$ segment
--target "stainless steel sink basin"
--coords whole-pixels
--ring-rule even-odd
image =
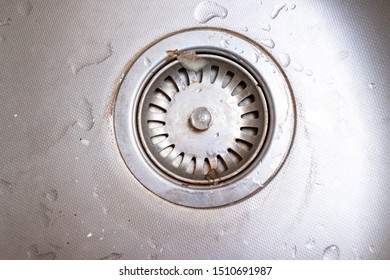
[[[390,141],[390,57],[388,49],[390,42],[390,1],[224,1],[202,2],[170,0],[166,1],[40,1],[30,0],[14,1],[0,0],[0,259],[316,259],[390,259],[390,253]],[[128,168],[117,145],[113,115],[117,92],[132,60],[145,50],[146,46],[170,33],[193,27],[222,28],[236,32],[257,43],[272,56],[291,87],[296,108],[295,134],[290,151],[278,173],[264,188],[247,198],[232,205],[208,209],[185,207],[166,201],[143,186]],[[239,52],[229,40],[222,38],[217,47]],[[266,63],[260,58],[255,56],[250,64]],[[144,61],[146,67],[155,61]]]

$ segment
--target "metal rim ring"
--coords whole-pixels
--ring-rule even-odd
[[[129,169],[143,185],[157,195],[169,201],[180,205],[199,208],[217,207],[230,204],[240,200],[263,188],[275,175],[283,163],[289,151],[295,129],[295,108],[291,89],[282,70],[266,50],[241,35],[226,30],[214,29],[188,29],[164,38],[149,46],[142,54],[135,58],[121,84],[115,104],[114,121],[115,133],[120,152]],[[181,51],[194,50],[203,58],[210,62],[203,71],[208,73],[213,65],[227,71],[216,72],[215,83],[211,83],[208,77],[198,79],[197,74],[187,70],[183,78],[175,81],[173,73],[179,77],[182,66],[177,60],[167,62],[168,57],[166,51],[177,49]],[[243,83],[255,93],[242,107],[234,96],[241,95],[231,86],[225,91],[224,77],[229,69],[234,75],[236,84]],[[249,142],[239,137],[239,131],[245,121],[258,131]],[[241,119],[242,114],[238,113],[226,118],[225,110],[242,111],[241,107],[257,114],[257,118]],[[228,161],[221,157],[228,148],[241,157],[241,161],[229,162],[231,168],[226,168]],[[155,91],[169,85],[161,83],[169,77],[173,79],[172,85],[177,87],[175,97],[167,95],[166,90]],[[199,146],[193,141],[188,146],[182,138],[184,131],[199,139]],[[183,161],[194,161],[192,172],[188,172],[188,168],[179,168]],[[228,131],[218,144],[209,137],[219,138],[221,129]],[[207,97],[211,103],[203,102],[195,95],[200,93],[203,98]],[[158,145],[159,141],[151,139],[162,135],[161,141],[168,145]],[[239,143],[241,155],[230,146]],[[219,173],[218,166],[219,161],[225,166],[225,170]],[[150,125],[152,121],[164,123],[161,127]],[[224,94],[234,101],[228,102],[223,98]],[[212,145],[212,150],[208,153],[204,147]],[[217,100],[222,100],[221,107],[216,106]],[[169,148],[164,157],[159,153]],[[221,47],[221,40],[230,42]],[[189,156],[194,151],[201,155]],[[184,89],[178,88],[183,81]],[[197,158],[199,158],[198,171],[196,166]]]

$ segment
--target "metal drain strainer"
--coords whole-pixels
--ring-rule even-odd
[[[178,180],[193,184],[213,184],[224,181],[242,172],[251,164],[258,154],[265,139],[268,123],[268,112],[265,98],[261,89],[252,75],[242,67],[233,61],[220,56],[203,54],[198,56],[204,58],[208,64],[198,73],[184,68],[177,60],[170,63],[153,76],[143,93],[138,109],[138,128],[143,146],[153,162],[168,175]]]
[[[193,29],[180,32],[167,37],[148,47],[139,57],[135,58],[126,75],[119,90],[115,106],[114,124],[116,137],[121,154],[130,170],[145,187],[166,200],[182,205],[199,208],[220,206],[232,203],[244,198],[265,186],[276,173],[287,155],[294,133],[295,109],[290,88],[280,68],[264,49],[240,35],[223,30],[211,30]],[[199,69],[193,69],[166,54],[178,49],[175,53],[191,50],[197,52],[197,57],[206,63]],[[229,40],[229,44],[223,48],[219,47],[221,40]]]

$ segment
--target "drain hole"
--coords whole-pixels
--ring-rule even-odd
[[[166,84],[172,91],[179,92],[179,89],[176,83],[172,77],[170,76],[168,76],[168,77],[164,79],[164,81]]]
[[[195,173],[196,161],[196,160],[194,156],[190,161],[186,169],[186,173],[189,174],[193,174]]]
[[[173,167],[178,168],[181,164],[183,160],[184,156],[184,153],[179,154],[173,161],[172,164]]]
[[[149,106],[149,111],[155,113],[166,113],[167,111],[163,108],[154,104],[150,103]]]
[[[168,94],[167,94],[159,88],[158,87],[155,91],[155,93],[156,97],[168,102],[171,102],[172,100]]]
[[[253,112],[249,112],[241,115],[241,118],[244,119],[258,119],[259,117],[259,112],[257,111],[251,111]]]
[[[158,128],[164,126],[166,123],[162,121],[148,120],[147,123],[149,129]]]
[[[209,174],[209,173],[211,169],[211,165],[208,158],[207,157],[204,161],[203,170],[203,174],[205,175]]]
[[[203,71],[198,71],[200,72],[196,73],[196,76],[199,83],[201,83],[203,79],[203,75],[204,75]]]
[[[250,151],[253,146],[254,145],[244,140],[240,139],[236,139],[235,141],[240,147],[244,149],[248,152]]]
[[[219,69],[219,67],[214,65],[212,67],[211,65],[210,74],[210,82],[212,85],[215,81],[216,80]]]
[[[219,173],[220,173],[224,172],[228,170],[227,164],[225,162],[222,158],[222,157],[218,155],[217,158],[217,169]]]
[[[223,79],[222,84],[222,88],[228,87],[227,86],[232,80],[234,76],[234,73],[230,71],[227,71],[227,72]]]
[[[184,84],[188,86],[190,83],[188,74],[185,68],[182,68],[178,70],[179,76],[181,80]]]
[[[240,130],[244,133],[250,135],[254,135],[254,136],[258,134],[258,128],[252,127],[241,127]]]
[[[230,148],[227,150],[230,157],[233,162],[237,164],[238,163],[242,160],[242,157],[235,151]]]
[[[241,81],[234,89],[231,94],[233,96],[237,95],[238,94],[244,90],[246,87],[247,89],[247,84],[243,81]]]
[[[163,141],[168,138],[168,134],[163,134],[161,135],[157,135],[150,138],[152,143],[155,144],[161,143]]]
[[[251,95],[245,98],[241,101],[238,104],[239,107],[245,106],[255,102],[256,99],[255,98],[253,94],[251,94]]]
[[[166,147],[159,151],[160,156],[164,158],[168,156],[173,150],[175,146],[173,143],[172,145],[170,145]]]

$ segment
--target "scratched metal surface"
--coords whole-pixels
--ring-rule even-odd
[[[0,259],[97,259],[101,258],[144,259],[316,259],[329,258],[352,259],[390,259],[389,139],[390,135],[390,59],[388,49],[390,38],[390,1],[287,1],[289,11],[281,10],[276,19],[270,17],[276,1],[216,1],[229,11],[225,19],[217,17],[201,25],[193,15],[199,1],[16,1],[0,0]],[[166,34],[180,29],[201,26],[221,27],[237,31],[259,42],[270,37],[275,43],[272,53],[277,57],[286,52],[292,61],[285,71],[294,91],[297,104],[297,130],[291,153],[278,176],[261,192],[236,205],[212,210],[197,210],[176,206],[162,200],[145,189],[131,174],[121,158],[115,142],[110,106],[120,76],[128,61],[147,44]],[[270,24],[270,31],[263,30],[264,24]]]

